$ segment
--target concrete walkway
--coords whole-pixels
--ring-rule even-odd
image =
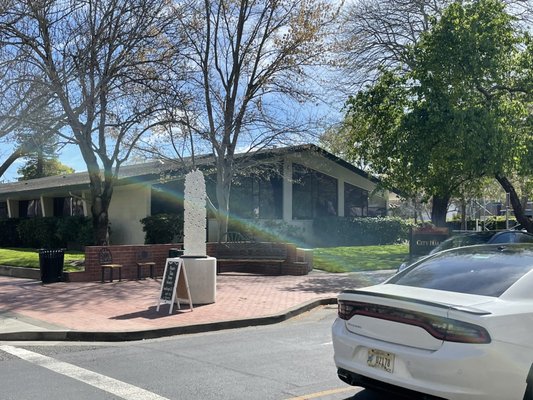
[[[0,276],[0,341],[11,340],[56,340],[109,341],[138,340],[172,335],[267,324],[279,322],[322,304],[330,304],[336,302],[336,296],[342,289],[368,286],[383,281],[395,271],[388,270],[360,273],[333,274],[315,271],[305,276],[267,276],[225,273],[217,276],[216,303],[194,306],[192,313],[186,304],[169,314],[169,304],[161,305],[159,312],[156,311],[160,290],[161,280],[148,279],[139,281],[72,283],[61,282],[43,285],[40,281]]]

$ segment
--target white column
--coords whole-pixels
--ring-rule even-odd
[[[292,222],[292,210],[293,196],[292,173],[292,163],[286,156],[283,163],[283,220],[287,222]]]
[[[9,218],[17,218],[19,217],[18,200],[7,199],[8,215]]]
[[[344,180],[338,178],[337,182],[338,202],[337,208],[338,212],[338,216],[342,217],[346,216],[344,214],[345,206],[344,208],[345,203],[344,194]]]

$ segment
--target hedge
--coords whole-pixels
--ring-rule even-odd
[[[313,223],[314,235],[317,240],[316,247],[345,246],[382,245],[399,243],[408,240],[411,223],[400,218],[394,217],[361,218],[331,217],[315,219]]]
[[[13,218],[0,220],[0,247],[45,248],[53,248],[80,247],[93,244],[92,225],[91,219],[86,217],[37,217],[33,218]]]
[[[164,213],[146,217],[140,220],[143,226],[143,230],[145,233],[145,244],[160,244],[181,242],[183,238],[183,218],[181,215],[173,214],[162,214]]]
[[[21,243],[17,228],[20,219],[0,219],[0,247],[21,247]]]

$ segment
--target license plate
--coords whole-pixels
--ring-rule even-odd
[[[367,365],[371,367],[383,370],[392,373],[394,366],[394,358],[395,358],[394,354],[375,349],[369,349],[368,352]]]

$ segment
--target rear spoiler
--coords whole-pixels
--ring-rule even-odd
[[[476,315],[489,315],[492,313],[487,311],[476,308],[449,304],[422,300],[406,297],[394,295],[371,292],[360,290],[348,289],[350,290],[344,290],[339,294],[352,294],[376,297],[392,299],[407,302],[425,305],[448,310],[452,310],[466,313]]]

